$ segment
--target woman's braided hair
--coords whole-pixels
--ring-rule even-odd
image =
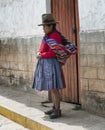
[[[64,35],[56,29],[56,24],[53,24],[53,31],[55,31],[60,34],[62,41],[62,43],[64,46],[68,44],[68,41]]]

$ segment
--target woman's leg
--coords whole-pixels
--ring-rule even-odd
[[[51,93],[53,105],[55,109],[60,110],[60,97],[59,90],[57,89],[53,89],[55,90],[51,90]]]
[[[54,108],[52,113],[50,115],[51,120],[52,119],[57,118],[61,116],[60,103],[60,97],[59,90],[57,89],[55,89],[51,91],[52,99],[53,104]]]
[[[59,90],[57,89],[53,89],[55,90],[51,90],[51,95],[53,106],[51,110],[45,111],[45,114],[49,115],[53,113],[55,109],[58,110],[60,110],[60,99]]]
[[[60,103],[60,97],[59,90],[57,89],[53,89],[55,90],[51,90],[51,95],[53,104],[53,108],[50,110],[45,112],[45,114],[51,115],[50,116],[51,119],[57,118],[61,116]]]

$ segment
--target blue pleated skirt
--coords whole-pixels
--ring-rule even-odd
[[[39,60],[36,67],[34,78],[33,84],[32,88],[40,91],[43,90],[49,90],[56,89],[60,89],[64,88],[64,86],[62,72],[61,64],[54,58],[43,58]]]

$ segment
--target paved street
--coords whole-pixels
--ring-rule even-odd
[[[0,130],[29,130],[20,125],[8,119],[1,115],[0,116]]]

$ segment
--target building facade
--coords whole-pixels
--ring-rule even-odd
[[[0,57],[0,84],[17,89],[20,89],[26,91],[31,91],[31,88],[33,80],[34,72],[37,61],[36,57],[36,53],[39,47],[43,34],[42,28],[37,26],[41,21],[41,15],[47,12],[47,13],[51,12],[51,0],[23,0],[17,1],[19,0],[0,0]],[[104,13],[105,4],[104,0],[78,0],[79,23],[80,27],[79,33],[80,43],[79,41],[80,49],[80,64],[78,69],[80,70],[79,83],[80,81],[80,94],[79,98],[82,107],[90,111],[101,115],[105,115],[105,11]],[[46,96],[47,96],[47,93],[41,93]]]

